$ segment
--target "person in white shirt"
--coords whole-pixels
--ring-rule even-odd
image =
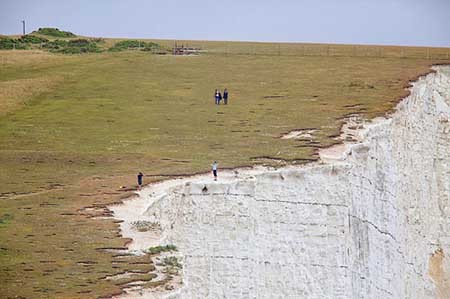
[[[214,176],[214,180],[217,180],[217,171],[218,165],[217,161],[213,161],[215,162],[212,164],[212,171]]]
[[[216,88],[215,93],[215,104],[218,105],[220,104],[220,93]]]

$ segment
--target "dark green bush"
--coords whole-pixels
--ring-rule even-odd
[[[43,47],[48,49],[51,50],[58,50],[64,48],[68,46],[68,42],[64,40],[57,40],[50,41],[44,44]]]
[[[19,38],[20,42],[24,43],[39,44],[46,42],[48,42],[48,39],[33,35],[25,35]]]
[[[144,46],[145,44],[146,43],[141,41],[135,40],[123,40],[125,41],[120,41],[115,44],[114,47],[119,48],[127,49],[128,48],[139,48]]]
[[[75,40],[71,40],[68,42],[68,46],[71,47],[87,47],[93,44],[95,45],[96,44],[92,42],[86,39],[77,39]]]
[[[177,247],[173,245],[170,244],[165,246],[159,246],[151,247],[146,251],[150,254],[158,254],[162,252],[175,251],[177,251]]]
[[[44,44],[43,47],[48,49],[52,52],[67,54],[71,54],[94,53],[102,51],[98,47],[96,43],[90,40],[86,39],[77,39],[75,40],[66,41],[64,40],[55,40]]]
[[[125,40],[117,42],[112,48],[108,50],[114,52],[127,50],[130,49],[139,49],[145,51],[151,51],[155,49],[160,49],[160,45],[157,44],[152,42],[148,42],[136,40]]]
[[[44,35],[55,37],[64,38],[76,37],[76,35],[70,32],[66,31],[62,31],[57,28],[39,28],[37,32],[38,33]]]
[[[0,49],[4,50],[17,49],[26,49],[28,48],[26,43],[23,43],[17,39],[7,38],[0,38]]]

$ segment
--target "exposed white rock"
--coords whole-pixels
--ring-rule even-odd
[[[446,256],[450,250],[450,67],[436,67],[436,72],[418,80],[413,86],[411,95],[402,101],[390,118],[364,124],[364,129],[358,131],[356,142],[321,151],[321,162],[301,167],[288,167],[277,169],[259,168],[220,173],[217,183],[205,175],[155,184],[139,192],[139,197],[113,209],[116,217],[125,221],[122,225],[123,235],[136,241],[130,245],[135,252],[160,244],[175,244],[183,256],[183,286],[174,292],[153,294],[149,290],[132,298],[284,298],[449,298],[450,261]],[[130,223],[139,220],[160,223],[161,233],[132,231]]]
[[[281,137],[281,139],[313,139],[313,134],[318,130],[314,129],[302,129],[300,130],[294,130],[289,132]]]

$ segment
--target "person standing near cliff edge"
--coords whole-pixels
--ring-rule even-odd
[[[143,176],[144,176],[142,172],[139,172],[137,176],[138,184],[138,189],[141,189],[143,182]]]
[[[217,171],[218,165],[217,161],[213,161],[215,162],[212,165],[212,170],[215,182],[217,179]]]

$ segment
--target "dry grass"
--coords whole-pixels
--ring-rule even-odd
[[[53,88],[61,81],[61,78],[55,77],[42,77],[40,78],[24,79],[20,79],[8,81],[4,81],[0,82],[0,116],[4,115],[4,114],[13,112],[15,110],[20,108],[29,100],[45,92],[49,92]]]
[[[55,75],[47,72],[45,75],[35,71],[44,68],[51,68],[68,62],[72,58],[59,55],[53,55],[47,52],[36,50],[23,51],[5,50],[0,52],[0,116],[10,113],[24,106],[29,100],[50,91],[63,81],[62,75]]]
[[[16,68],[22,66],[33,67],[45,65],[51,63],[55,63],[60,62],[68,58],[61,55],[52,54],[46,51],[36,50],[2,50],[0,53],[0,65],[2,72],[6,70],[3,69],[12,66]]]

